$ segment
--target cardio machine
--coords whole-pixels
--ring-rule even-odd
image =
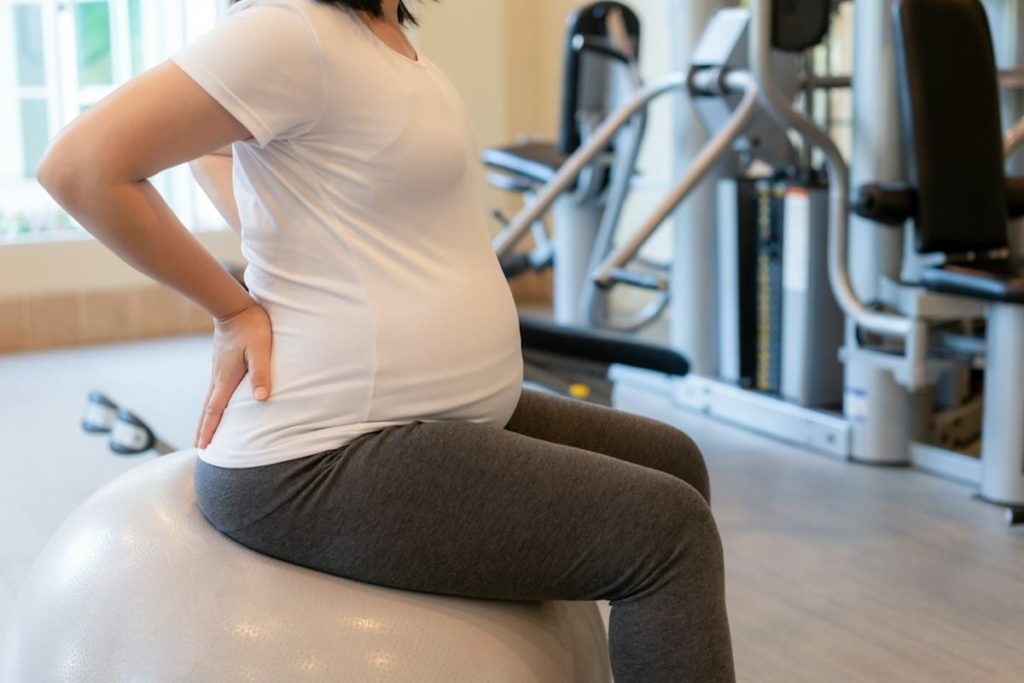
[[[524,139],[512,145],[486,149],[482,155],[491,186],[521,195],[528,206],[574,152],[591,139],[597,127],[643,85],[638,62],[641,31],[638,15],[623,3],[604,0],[583,6],[568,17],[565,42],[562,101],[557,140]],[[530,225],[534,246],[528,251],[503,254],[501,260],[507,276],[513,278],[528,270],[539,271],[553,269],[553,319],[559,323],[591,326],[584,311],[579,310],[580,295],[589,268],[608,252],[615,227],[619,222],[633,176],[646,124],[646,112],[641,112],[590,160],[567,191],[560,195],[551,206],[553,237],[549,237],[544,215]],[[494,215],[505,225],[509,221],[497,210]]]

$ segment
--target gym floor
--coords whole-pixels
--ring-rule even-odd
[[[1000,510],[973,500],[969,488],[911,470],[852,465],[815,455],[690,414],[660,415],[653,406],[648,412],[689,432],[704,449],[712,475],[713,505],[726,547],[728,594],[739,680],[764,682],[901,681],[1020,681],[1024,668],[1024,528],[1006,528]],[[92,492],[122,472],[154,456],[117,456],[108,451],[104,437],[82,433],[78,425],[87,392],[97,388],[147,421],[170,445],[189,446],[208,379],[210,344],[206,335],[65,350],[0,356],[0,517],[3,521],[0,548],[0,635],[2,639],[15,595],[37,554],[64,518]]]

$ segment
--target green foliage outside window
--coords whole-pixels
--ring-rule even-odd
[[[110,9],[107,1],[100,2],[78,2],[75,7],[76,32],[79,73],[79,81],[81,85],[108,85],[114,82],[113,72],[110,21]]]

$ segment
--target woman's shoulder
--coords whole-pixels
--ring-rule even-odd
[[[262,8],[272,8],[288,11],[308,27],[316,37],[319,51],[331,51],[342,49],[347,53],[358,45],[369,42],[368,35],[369,30],[351,7],[343,3],[323,2],[319,0],[241,0],[230,8],[228,16],[251,9]],[[266,20],[272,23],[273,17],[267,16]]]

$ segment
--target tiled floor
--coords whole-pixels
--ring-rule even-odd
[[[714,505],[726,548],[728,593],[738,669],[742,681],[814,682],[847,681],[1020,681],[1024,663],[1024,530],[1004,527],[999,510],[974,501],[966,488],[913,471],[851,465],[812,455],[691,415],[662,415],[654,414],[690,432],[705,451],[712,474]],[[78,424],[88,390],[98,388],[151,423],[166,441],[179,446],[189,445],[208,380],[209,342],[204,335],[80,349],[0,356],[0,638],[15,594],[36,555],[66,515],[105,482],[152,456],[122,457],[108,452],[104,438],[83,433]]]

